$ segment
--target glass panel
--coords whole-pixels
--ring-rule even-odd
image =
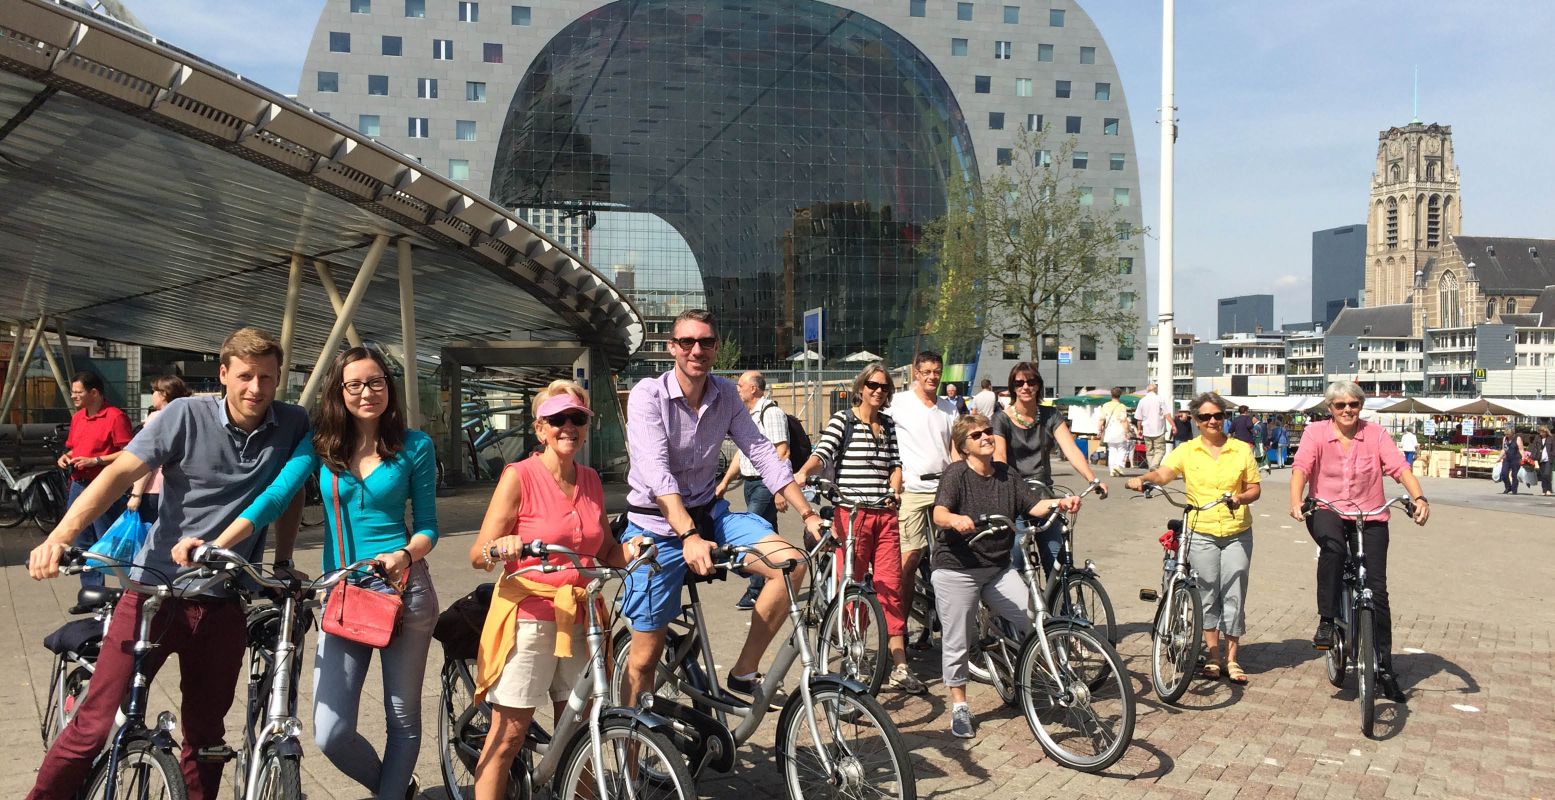
[[[359,118],[358,130],[363,134],[370,137],[376,137],[380,136],[380,119],[378,115],[360,115]]]
[[[511,8],[511,24],[517,26],[527,26],[531,25],[531,7],[516,5]]]
[[[317,73],[317,91],[322,92],[339,92],[339,77],[337,72],[327,72],[321,71]]]

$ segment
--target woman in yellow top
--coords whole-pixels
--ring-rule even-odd
[[[1188,558],[1191,568],[1199,575],[1198,587],[1203,607],[1204,641],[1207,660],[1202,676],[1216,680],[1221,676],[1220,639],[1225,638],[1225,673],[1231,682],[1244,686],[1249,680],[1237,661],[1239,641],[1245,630],[1245,599],[1252,548],[1251,514],[1246,506],[1260,498],[1260,473],[1250,445],[1226,435],[1224,424],[1229,406],[1217,393],[1202,393],[1189,406],[1197,422],[1200,436],[1174,449],[1157,469],[1128,481],[1127,488],[1140,492],[1145,481],[1160,486],[1182,476],[1190,504],[1208,504],[1228,492],[1233,496],[1229,506],[1218,506],[1188,519],[1194,534]]]

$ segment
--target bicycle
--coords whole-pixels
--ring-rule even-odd
[[[312,609],[318,606],[317,596],[351,575],[375,571],[392,585],[373,559],[362,560],[306,583],[290,576],[267,575],[262,569],[231,550],[204,544],[194,550],[190,560],[198,565],[197,574],[233,580],[241,576],[271,602],[249,607],[246,624],[249,638],[249,678],[245,733],[242,750],[235,752],[226,747],[206,749],[199,754],[202,759],[236,760],[233,795],[239,799],[293,800],[301,797],[302,724],[297,715],[297,693],[302,665],[301,644],[312,623]]]
[[[1352,663],[1357,677],[1357,697],[1361,705],[1361,728],[1364,736],[1372,739],[1375,725],[1380,654],[1376,645],[1376,625],[1373,592],[1366,584],[1364,541],[1361,531],[1366,519],[1375,517],[1397,505],[1412,518],[1417,508],[1410,498],[1401,496],[1372,511],[1342,511],[1334,503],[1311,496],[1303,503],[1303,512],[1309,519],[1319,504],[1337,514],[1345,524],[1346,557],[1342,569],[1340,614],[1334,621],[1334,645],[1324,652],[1328,681],[1336,688],[1343,688],[1346,682],[1347,667]]]
[[[49,683],[49,694],[40,728],[44,747],[48,748],[74,716],[87,695],[102,641],[107,632],[115,607],[124,590],[95,585],[80,587],[76,604],[67,612],[74,616],[87,615],[91,617],[70,620],[44,639],[45,647],[56,655]]]
[[[1116,645],[1118,638],[1114,607],[1102,583],[1094,562],[1087,558],[1081,567],[1074,566],[1073,550],[1075,517],[1055,508],[1056,518],[1053,523],[1060,526],[1061,543],[1053,574],[1049,574],[1043,590],[1047,606],[1058,610],[1060,615],[1085,621],[1102,631],[1109,644]],[[1028,478],[1027,483],[1046,497],[1063,497],[1074,493],[1061,486],[1050,487],[1035,478]],[[1093,480],[1078,496],[1083,497],[1094,492],[1103,500],[1107,496],[1099,480]],[[1035,569],[1028,557],[1026,567],[1033,573],[1027,581],[1036,580]]]
[[[304,502],[300,524],[304,527],[316,527],[324,524],[325,512],[321,490],[317,475],[309,475],[304,487]]]
[[[504,579],[532,573],[575,570],[587,578],[587,639],[590,661],[573,688],[564,713],[555,721],[555,731],[548,735],[532,721],[521,756],[514,761],[507,792],[510,798],[532,798],[538,786],[556,798],[588,797],[594,800],[671,798],[696,799],[693,780],[676,739],[686,735],[648,704],[641,708],[611,704],[605,623],[599,610],[606,582],[623,580],[628,573],[644,565],[657,571],[657,548],[650,545],[624,569],[586,565],[577,551],[537,540],[523,547],[523,555],[543,559],[558,555],[572,564],[542,563],[504,574]],[[439,751],[445,787],[450,797],[460,800],[472,797],[473,771],[483,749],[490,722],[489,704],[473,702],[474,678],[472,659],[445,659],[439,715]]]
[[[940,630],[935,597],[929,575],[930,558],[927,553],[920,563],[920,568],[911,598],[904,598],[905,636],[906,645],[910,650],[927,651],[934,648],[932,639]],[[932,546],[934,528],[931,505],[923,512],[925,517],[925,530],[929,532],[929,539]],[[943,473],[935,472],[921,475],[920,479],[926,481],[937,481]]]
[[[1193,529],[1188,524],[1189,515],[1201,513],[1232,501],[1229,491],[1211,502],[1197,506],[1172,498],[1174,491],[1145,481],[1141,489],[1143,497],[1149,498],[1158,493],[1170,504],[1182,510],[1182,518],[1168,521],[1168,531],[1160,538],[1164,552],[1161,590],[1141,589],[1138,595],[1142,601],[1158,603],[1151,631],[1151,680],[1153,689],[1163,702],[1174,703],[1186,692],[1191,677],[1201,664],[1203,654],[1203,608],[1198,589],[1198,574],[1190,567],[1189,556]]]
[[[1046,754],[1065,767],[1088,773],[1102,771],[1118,761],[1132,741],[1135,718],[1134,703],[1123,662],[1111,645],[1095,634],[1089,622],[1051,614],[1043,594],[1028,582],[1032,605],[1028,612],[1034,634],[1021,637],[999,625],[988,626],[1000,647],[1018,647],[1010,681],[1029,726]],[[1016,526],[1007,516],[983,515],[974,520],[978,528],[970,543],[1000,531],[1014,532]]]
[[[729,748],[716,763],[687,752],[695,772],[708,765],[727,773],[733,766],[735,745],[749,741],[769,711],[769,704],[797,657],[802,666],[799,687],[781,708],[777,728],[777,761],[790,800],[836,797],[879,796],[915,800],[915,776],[903,738],[880,703],[859,682],[838,675],[817,673],[817,660],[806,637],[801,606],[792,573],[811,559],[803,552],[777,563],[753,547],[717,546],[712,553],[715,570],[739,569],[747,558],[753,558],[781,573],[789,598],[790,633],[749,702],[728,693],[715,674],[712,649],[696,587],[705,578],[688,572],[686,586],[691,598],[671,624],[663,657],[656,670],[655,687],[689,698],[694,707],[711,709],[717,716],[721,746]],[[624,629],[616,638],[615,685],[624,687],[632,631]],[[643,699],[654,711],[694,711],[679,703],[643,692]],[[727,728],[729,716],[740,720],[733,730]]]
[[[811,574],[811,608],[819,598],[826,610],[822,615],[816,640],[817,662],[826,666],[826,672],[859,681],[872,694],[878,693],[888,674],[890,661],[886,619],[871,580],[854,580],[855,536],[857,514],[861,509],[894,510],[894,506],[848,499],[835,482],[813,475],[806,483],[816,489],[833,507],[847,511],[849,523],[841,543],[832,535],[824,535],[810,554],[817,571]],[[834,561],[839,548],[841,552],[840,573]],[[832,522],[825,526],[830,531]]]
[[[66,471],[52,464],[27,470],[16,476],[0,460],[0,528],[13,528],[30,518],[42,531],[52,530],[63,516],[68,505],[68,487]],[[48,450],[56,458],[63,452],[61,431],[57,430],[43,438]]]

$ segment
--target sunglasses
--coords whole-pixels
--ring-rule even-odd
[[[1330,408],[1337,410],[1358,410],[1363,406],[1363,401],[1336,402],[1330,402]]]
[[[1017,379],[1011,382],[1012,388],[1023,388],[1025,387],[1040,388],[1041,384],[1039,380],[1033,379]]]
[[[994,432],[992,428],[987,428],[980,430],[976,430],[968,432],[967,437],[967,441],[977,441],[986,436],[991,436]]]
[[[715,349],[719,343],[718,337],[714,336],[706,337],[681,337],[668,339],[680,348],[687,351],[692,350],[694,346],[699,345],[704,351]]]
[[[544,417],[545,421],[552,427],[558,429],[562,428],[565,423],[570,422],[575,426],[581,428],[587,426],[589,419],[589,415],[582,411],[570,411],[568,412],[561,412]]]
[[[1201,414],[1197,414],[1196,417],[1200,422],[1217,421],[1223,421],[1226,417],[1226,412],[1213,412],[1215,413]]]
[[[866,380],[863,384],[863,387],[871,391],[884,391],[891,385],[887,383]]]

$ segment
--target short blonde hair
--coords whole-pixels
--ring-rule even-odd
[[[250,361],[260,357],[271,356],[279,366],[283,358],[283,351],[279,342],[269,333],[256,327],[249,326],[241,328],[229,335],[223,343],[220,352],[221,365],[229,367],[231,359],[235,357]]]
[[[590,407],[588,395],[582,386],[574,381],[559,378],[537,392],[533,399],[532,406],[533,426],[538,434],[542,420],[539,416],[539,408],[547,400],[559,394],[568,393],[572,395],[586,408]]]

